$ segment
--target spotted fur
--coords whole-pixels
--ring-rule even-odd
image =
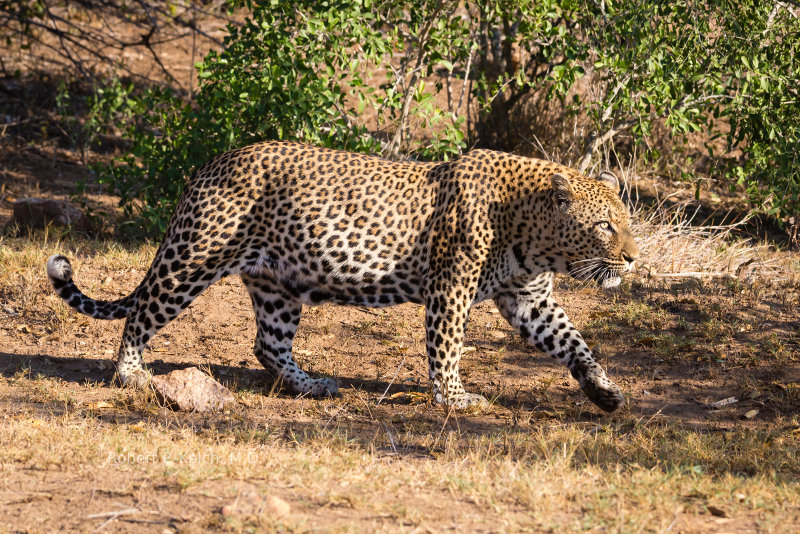
[[[89,298],[74,285],[69,261],[61,255],[48,259],[47,272],[57,293],[75,310],[99,319],[127,318],[116,369],[124,383],[142,385],[150,378],[141,361],[145,343],[192,302],[207,287],[224,276],[240,274],[253,302],[257,324],[254,352],[259,361],[299,393],[321,396],[336,394],[338,387],[334,379],[309,377],[292,358],[292,341],[300,319],[302,304],[334,303],[378,307],[408,302],[424,304],[429,373],[436,401],[460,409],[486,405],[486,398],[465,391],[459,376],[459,363],[469,309],[476,303],[492,298],[502,314],[526,341],[567,366],[589,398],[604,410],[613,411],[625,400],[619,388],[610,381],[552,294],[554,273],[560,272],[614,287],[639,254],[629,231],[629,215],[618,196],[617,179],[607,172],[594,180],[555,163],[478,149],[448,163],[393,162],[373,157],[283,142],[265,142],[222,154],[200,168],[188,182],[147,275],[131,295],[110,303]]]

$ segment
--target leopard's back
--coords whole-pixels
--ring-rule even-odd
[[[192,246],[211,255],[206,261],[224,267],[227,274],[243,272],[253,276],[269,276],[285,285],[292,295],[310,304],[329,300],[344,304],[389,305],[407,301],[420,301],[420,277],[426,270],[426,247],[442,172],[436,164],[393,162],[381,158],[289,143],[265,142],[224,154],[200,168],[189,182],[171,223],[159,254],[178,256],[183,247]]]

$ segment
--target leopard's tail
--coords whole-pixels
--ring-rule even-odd
[[[114,301],[105,301],[92,299],[83,293],[74,283],[72,279],[73,273],[72,268],[67,258],[62,255],[52,255],[47,262],[47,274],[57,294],[71,307],[77,311],[94,318],[108,320],[124,318],[128,316],[138,299],[136,290],[124,298]]]

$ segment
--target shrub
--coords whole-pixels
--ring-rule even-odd
[[[246,4],[253,10],[241,25],[230,25],[222,47],[197,64],[200,86],[189,101],[167,88],[150,89],[138,96],[109,94],[130,104],[127,134],[132,149],[114,165],[100,169],[102,180],[121,194],[123,207],[151,234],[161,234],[188,175],[213,154],[263,139],[287,139],[393,157],[452,158],[470,143],[503,148],[513,122],[526,119],[511,116],[520,100],[535,94],[561,99],[570,112],[587,116],[592,128],[579,140],[581,170],[590,167],[599,147],[626,131],[639,143],[647,144],[657,120],[669,127],[677,143],[685,142],[689,134],[702,134],[710,158],[720,165],[710,172],[748,190],[752,202],[782,220],[800,211],[800,123],[798,11],[792,4],[703,0],[625,2],[564,0],[510,2],[400,1],[301,0],[293,3],[275,1]],[[592,98],[568,97],[578,79],[591,76]],[[658,151],[647,145],[650,158],[658,158]],[[446,106],[434,97],[446,94]]]

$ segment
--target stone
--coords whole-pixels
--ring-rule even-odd
[[[728,513],[723,509],[719,507],[712,505],[708,505],[707,508],[708,510],[713,516],[718,517],[724,517],[722,518],[728,517]]]
[[[225,505],[221,508],[221,514],[224,516],[229,517],[235,515],[237,511],[236,506],[234,503],[230,503]]]
[[[37,228],[45,226],[49,223],[62,226],[72,226],[76,228],[85,230],[89,228],[89,221],[82,212],[65,201],[42,198],[22,198],[16,200],[13,205],[13,219],[18,225]]]
[[[166,375],[152,376],[152,385],[158,394],[162,396],[166,402],[185,411],[193,411],[203,413],[221,411],[228,406],[236,403],[234,396],[230,391],[215,380],[195,367],[172,371]]]
[[[282,518],[288,516],[291,511],[291,507],[289,503],[277,496],[271,495],[265,498],[256,491],[249,490],[240,493],[234,501],[223,506],[220,511],[222,515],[228,517],[236,515],[239,516],[268,516],[274,518]]]
[[[266,510],[268,514],[274,517],[285,517],[289,515],[291,511],[291,507],[289,503],[282,498],[270,495],[266,500]]]
[[[501,341],[507,339],[507,332],[500,330],[495,329],[487,331],[487,336],[491,339],[495,341]]]

